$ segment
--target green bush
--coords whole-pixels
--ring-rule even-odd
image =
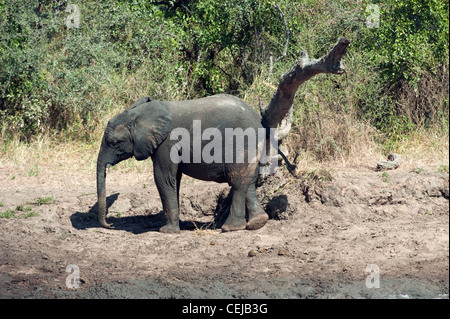
[[[432,126],[437,123],[442,128],[448,125],[448,70],[449,6],[448,1],[436,0],[390,0],[377,2],[380,9],[380,28],[366,29],[359,41],[371,66],[378,74],[380,93],[372,95],[375,99],[366,103],[361,103],[362,112],[376,127],[393,136],[401,134],[406,134],[417,126]]]
[[[300,88],[295,101],[294,124],[305,129],[319,130],[317,118],[334,115],[337,121],[343,118],[369,123],[390,138],[396,138],[420,127],[448,131],[448,1],[436,0],[334,1],[316,0],[295,1],[251,0],[167,0],[73,1],[81,13],[79,27],[67,27],[66,22],[70,14],[67,2],[46,0],[0,0],[0,130],[3,136],[15,134],[27,139],[40,134],[61,134],[75,138],[92,139],[97,126],[104,127],[106,112],[122,110],[140,97],[147,95],[157,99],[185,99],[225,92],[240,96],[257,108],[261,98],[262,107],[269,102],[278,83],[279,76],[290,68],[303,50],[308,50],[310,57],[321,57],[341,35],[350,38],[352,42],[344,59],[348,73],[343,76],[317,76]],[[380,23],[378,28],[368,28],[365,23],[369,3],[379,5]],[[323,145],[322,141],[336,141],[335,150],[345,149],[337,136],[326,136],[322,130],[317,135],[316,145]]]
[[[381,73],[389,83],[395,84],[404,79],[417,86],[420,76],[425,72],[436,74],[437,68],[448,61],[449,14],[448,1],[436,0],[393,0],[379,2],[380,10],[380,28],[368,29],[365,41],[367,45],[366,49],[373,64],[379,66]]]
[[[158,9],[145,7],[140,11],[128,4],[113,1],[103,2],[86,1],[78,5],[81,15],[79,27],[67,28],[66,23],[70,13],[65,12],[66,5],[59,5],[52,1],[8,1],[0,5],[0,27],[2,31],[0,37],[0,78],[2,83],[0,100],[1,106],[0,112],[1,128],[4,134],[17,133],[26,138],[40,133],[64,130],[75,124],[79,129],[75,137],[88,137],[106,110],[116,104],[121,105],[131,103],[125,90],[124,80],[150,62],[157,66],[163,63],[167,63],[174,54],[172,36],[168,36],[171,26],[163,21]],[[148,70],[154,75],[158,71]],[[166,72],[158,77],[170,75]],[[138,92],[143,95],[148,92]]]

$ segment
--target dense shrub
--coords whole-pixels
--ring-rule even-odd
[[[160,11],[153,7],[140,11],[131,5],[114,1],[102,2],[86,1],[77,5],[81,14],[79,27],[68,28],[66,23],[72,12],[66,12],[67,2],[43,1],[7,1],[0,5],[0,63],[1,67],[0,74],[1,83],[0,110],[1,128],[4,133],[18,133],[26,137],[49,131],[61,131],[74,124],[79,128],[78,137],[88,136],[105,111],[112,106],[131,102],[127,91],[136,90],[137,84],[134,89],[126,87],[127,82],[137,71],[142,77],[136,81],[153,80],[154,83],[166,83],[170,80],[160,78],[173,74],[173,70],[169,73],[159,73],[161,65],[173,66],[171,59],[177,53],[176,42],[169,36],[171,25],[163,20]],[[148,67],[151,62],[152,68],[144,72],[139,72],[144,66]],[[154,93],[137,89],[139,95]]]
[[[379,1],[380,13],[380,24],[378,29],[365,29],[361,49],[366,55],[371,65],[377,72],[379,80],[382,85],[378,103],[370,103],[363,105],[363,112],[378,128],[396,133],[404,133],[418,125],[432,126],[438,124],[441,128],[448,125],[448,67],[449,49],[448,45],[449,31],[449,12],[448,1],[436,0],[397,0],[397,1]]]
[[[256,108],[269,102],[278,83],[279,75],[288,70],[304,49],[312,56],[319,57],[342,35],[350,38],[352,43],[346,56],[347,72],[344,76],[319,76],[301,86],[294,103],[294,123],[300,132],[314,131],[312,145],[331,145],[329,149],[345,152],[343,130],[326,130],[321,123],[350,119],[348,125],[370,124],[390,138],[395,138],[419,127],[448,131],[448,0],[392,0],[382,1],[348,0],[336,1],[314,0],[295,1],[251,0],[168,0],[74,1],[80,12],[80,27],[67,27],[69,2],[46,0],[0,0],[0,129],[3,135],[14,134],[27,138],[40,134],[63,134],[78,138],[92,138],[95,127],[104,125],[105,112],[122,110],[140,97],[147,95],[159,99],[185,99],[225,92],[240,96]],[[366,23],[368,3],[377,5],[380,13],[379,27],[368,28]]]

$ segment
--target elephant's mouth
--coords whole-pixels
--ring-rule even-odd
[[[113,157],[115,158],[106,163],[107,169],[112,166],[114,166],[122,161],[130,158],[134,156],[131,154],[124,153],[120,153]]]

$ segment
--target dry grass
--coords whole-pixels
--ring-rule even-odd
[[[396,144],[394,151],[402,156],[404,163],[401,165],[406,168],[424,168],[424,167],[448,165],[449,161],[449,137],[448,132],[439,134],[434,132],[419,129],[419,130],[413,132],[402,140]]]
[[[100,137],[97,142],[91,144],[77,141],[63,141],[59,140],[54,137],[44,136],[40,136],[27,143],[23,142],[18,138],[11,139],[6,142],[0,138],[0,165],[1,169],[10,171],[12,175],[35,176],[45,174],[47,170],[77,172],[81,174],[84,172],[95,172],[98,151],[100,146]],[[139,162],[133,159],[131,159],[118,164],[111,169],[123,172],[136,172],[152,171],[152,166],[151,161],[145,161]]]
[[[331,163],[345,167],[350,166],[358,167],[367,165],[368,162],[374,158],[381,156],[380,149],[375,142],[379,133],[367,124],[355,120],[350,115],[325,113],[314,117],[309,120],[310,122],[305,125],[294,127],[286,143],[289,147],[292,159],[296,157],[296,161],[304,166],[317,165],[312,162],[328,165]]]
[[[416,86],[409,84],[405,81],[399,82],[399,98],[397,102],[398,113],[404,115],[410,123],[414,123],[419,126],[438,126],[443,121],[448,120],[448,107],[449,85],[449,74],[446,66],[437,67],[435,76],[425,71],[419,79]]]
[[[363,169],[376,167],[376,162],[387,157],[374,141],[371,129],[365,125],[343,128],[344,123],[331,123],[324,121],[327,125],[324,132],[336,140],[340,150],[336,151],[334,144],[326,145],[319,152],[317,135],[293,130],[285,143],[289,149],[289,159],[295,159],[296,166],[303,170],[314,169],[330,169],[335,171],[343,169]],[[68,171],[83,174],[83,172],[95,172],[98,151],[100,142],[91,144],[72,141],[59,141],[54,138],[44,136],[27,143],[22,142],[18,139],[13,139],[6,142],[0,139],[0,165],[1,169],[10,171],[12,175],[19,174],[25,176],[33,176],[45,174],[47,170],[64,172]],[[403,160],[402,168],[406,169],[425,168],[436,169],[449,163],[449,143],[448,134],[437,135],[433,133],[420,130],[397,142],[392,152],[399,153]],[[139,173],[152,174],[152,164],[150,160],[140,162],[133,159],[129,159],[118,164],[111,169],[124,173]],[[334,155],[324,154],[328,149]]]
[[[440,167],[449,163],[449,132],[440,134],[428,130],[418,130],[398,141],[387,149],[376,143],[379,138],[378,133],[368,125],[354,120],[348,115],[321,114],[320,118],[314,119],[307,128],[294,127],[284,143],[289,151],[289,158],[303,169],[324,169],[331,168],[335,170],[351,168],[366,168],[375,167],[377,161],[386,158],[387,153],[398,153],[404,161],[401,167],[410,168]],[[39,136],[26,143],[17,138],[11,138],[6,140],[0,136],[0,169],[8,170],[15,174],[27,176],[35,176],[49,169],[54,171],[95,172],[97,156],[103,131],[99,128],[92,137],[92,143],[69,140],[61,136]],[[152,169],[151,160],[141,162],[132,159],[122,162],[111,169],[125,173],[132,172],[147,173],[151,175]]]

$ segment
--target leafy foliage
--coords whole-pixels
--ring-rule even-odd
[[[366,29],[363,39],[362,47],[373,69],[377,71],[381,94],[375,95],[376,100],[365,105],[363,111],[364,115],[369,118],[376,127],[388,132],[393,136],[404,134],[414,129],[416,125],[433,125],[438,122],[441,127],[448,126],[448,69],[449,7],[447,2],[440,0],[397,0],[380,2],[380,27],[375,29]]]
[[[417,85],[418,80],[424,72],[435,73],[437,67],[441,66],[448,58],[449,17],[448,2],[440,0],[399,0],[380,3],[381,22],[380,27],[367,34],[367,50],[374,63],[378,64],[387,80],[394,83],[404,79]]]
[[[80,136],[88,136],[107,108],[120,101],[120,97],[111,94],[111,89],[120,84],[125,74],[130,74],[137,71],[151,59],[154,64],[167,62],[173,43],[165,34],[165,28],[171,28],[162,19],[156,8],[144,12],[126,4],[111,1],[98,3],[91,1],[79,5],[81,20],[79,28],[73,27],[69,29],[65,25],[70,13],[65,12],[66,4],[57,4],[53,1],[13,1],[2,3],[0,25],[2,30],[0,38],[1,89],[0,104],[0,117],[6,125],[1,127],[8,132],[20,133],[27,137],[55,129],[60,131],[75,123],[79,124]],[[146,21],[143,16],[150,17],[152,21]]]
[[[329,1],[321,0],[285,1],[263,0],[167,0],[74,1],[81,14],[79,27],[66,27],[68,2],[47,0],[0,0],[0,128],[2,135],[17,134],[27,139],[40,134],[60,133],[78,138],[92,139],[97,126],[103,126],[105,112],[121,110],[140,97],[147,95],[157,99],[185,99],[225,92],[241,96],[256,108],[260,101],[266,105],[274,93],[279,75],[289,69],[304,49],[312,56],[320,57],[342,35],[353,41],[345,58],[347,75],[340,77],[317,77],[305,83],[298,93],[295,102],[294,122],[299,128],[316,131],[316,148],[342,151],[343,132],[329,136],[321,122],[333,117],[338,121],[343,118],[369,123],[390,138],[397,138],[420,126],[448,131],[448,61],[449,7],[447,0],[353,0]],[[368,4],[377,4],[380,14],[379,27],[369,29],[365,23]]]

